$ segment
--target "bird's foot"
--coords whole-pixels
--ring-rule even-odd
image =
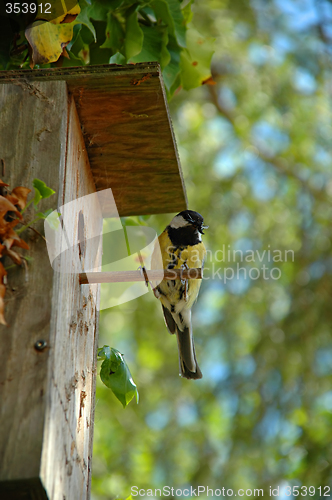
[[[139,250],[138,252],[138,256],[141,264],[138,269],[140,272],[142,276],[144,276],[146,286],[148,289],[149,282],[152,289],[154,289],[149,281],[146,269],[144,265],[144,262],[141,254]]]
[[[148,287],[149,283],[152,289],[153,288],[150,282],[149,281],[147,273],[145,266],[139,266],[137,270],[140,272],[141,276],[143,276],[145,281],[145,285]]]

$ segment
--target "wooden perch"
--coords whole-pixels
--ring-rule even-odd
[[[123,282],[130,282],[145,281],[144,275],[138,270],[134,271],[103,272],[80,273],[79,278],[80,284],[108,283]],[[172,280],[181,279],[202,279],[203,274],[201,268],[192,268],[188,269],[154,270],[147,271],[147,274],[150,281],[156,281],[164,278]]]

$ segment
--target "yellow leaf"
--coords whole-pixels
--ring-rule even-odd
[[[48,21],[54,24],[59,24],[63,22],[68,15],[76,17],[80,12],[80,7],[77,3],[72,9],[68,10],[64,1],[65,0],[61,0],[51,4],[46,4],[40,3],[38,13],[35,19],[35,21],[39,20]],[[51,6],[45,9],[45,5]]]
[[[79,14],[81,10],[79,5],[78,4],[68,11],[67,12],[65,4],[64,7],[65,11],[63,15],[52,20],[51,22],[55,24],[59,24],[63,22],[63,20],[66,24],[66,20],[65,18],[70,16],[76,18],[78,14]]]
[[[25,34],[32,50],[32,60],[30,65],[32,68],[37,64],[45,64],[57,61],[62,53],[64,48],[71,40],[73,36],[73,29],[75,22],[70,23],[56,24],[50,22],[36,21],[26,28]]]

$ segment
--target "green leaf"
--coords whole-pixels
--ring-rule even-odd
[[[33,201],[34,205],[37,206],[37,205],[42,198],[42,197],[38,189],[35,188],[35,193]]]
[[[144,35],[142,30],[139,25],[138,20],[137,12],[138,4],[136,4],[127,10],[126,25],[125,49],[125,53],[127,60],[132,58],[141,52],[143,44]]]
[[[46,220],[51,229],[56,230],[58,229],[60,223],[60,219],[61,213],[56,210],[54,210],[47,216]]]
[[[67,52],[70,51],[80,35],[80,32],[82,28],[82,24],[78,24],[74,26],[73,31],[73,37],[72,39],[66,47]]]
[[[127,62],[125,57],[119,52],[118,52],[112,56],[109,61],[110,64],[116,64],[123,65]]]
[[[75,60],[75,64],[89,64],[89,55],[90,49],[89,44],[85,43],[81,35],[82,35],[81,31],[88,28],[82,28],[82,29],[75,39],[75,40],[70,50],[69,54],[70,58],[69,65],[74,65],[71,61]],[[65,65],[65,61],[63,61],[63,65]]]
[[[109,48],[116,52],[121,52],[124,42],[125,35],[121,24],[116,16],[110,11],[107,15],[106,39],[100,48]]]
[[[143,216],[138,216],[139,221],[145,225],[145,224],[151,217],[151,215],[141,215]]]
[[[120,219],[123,227],[124,226],[138,226],[140,225],[138,221],[131,217],[122,217]]]
[[[70,59],[64,58],[63,59],[62,63],[62,67],[84,66],[88,63],[85,62],[87,59],[86,57],[84,62],[83,57],[78,57],[71,51],[68,52]]]
[[[88,8],[86,15],[89,19],[92,19],[96,21],[104,21],[106,18],[107,13],[109,9],[106,4],[103,3],[97,0],[94,0],[90,6]]]
[[[113,54],[112,50],[108,48],[104,48],[100,51],[100,46],[105,40],[105,36],[107,25],[106,20],[105,22],[99,21],[94,21],[94,25],[96,29],[97,39],[97,43],[90,44],[90,64],[108,64],[110,58]]]
[[[88,44],[90,47],[95,45],[95,41],[93,35],[89,29],[84,25],[81,25],[81,30],[79,34],[80,38],[81,37],[83,44]],[[73,45],[73,50],[74,52],[75,48],[77,42],[75,40],[75,43]],[[96,29],[97,38],[98,36],[97,30]],[[103,32],[102,35],[103,37],[105,32]],[[97,24],[99,23],[97,22],[96,22]],[[77,50],[76,53],[78,52]]]
[[[102,346],[104,347],[98,350],[98,360],[103,360],[100,372],[100,376],[103,383],[110,389],[125,408],[135,395],[138,403],[138,393],[136,385],[133,380],[128,367],[121,353],[117,350],[108,346]]]
[[[191,28],[187,30],[186,41],[187,39],[187,50],[183,50],[180,55],[181,80],[183,88],[187,90],[194,88],[200,85],[211,76],[211,72],[210,67],[212,56],[214,52],[213,44],[214,40],[205,38],[198,33],[195,29]]]
[[[76,18],[76,22],[81,23],[87,27],[93,35],[95,43],[97,40],[97,36],[96,29],[94,25],[91,20],[92,19],[96,21],[105,21],[106,18],[108,18],[109,14],[119,7],[122,4],[123,0],[115,0],[111,1],[93,0],[91,5],[85,0],[80,0],[81,12]]]
[[[42,198],[43,199],[47,198],[49,197],[54,194],[55,194],[55,191],[47,186],[44,182],[39,179],[35,178],[33,181],[33,186],[35,190],[34,205],[36,206]]]
[[[93,5],[89,5],[86,1],[87,0],[81,0],[80,2],[81,10],[80,14],[76,17],[76,22],[80,23],[86,26],[90,31],[93,35],[94,39],[95,42],[96,40],[96,32],[94,26],[91,21],[91,17],[93,17],[92,13],[95,5],[95,1]]]
[[[142,25],[142,29],[144,36],[143,44],[141,52],[136,56],[131,58],[131,62],[144,62],[159,61],[162,67],[166,66],[170,60],[170,55],[166,47],[168,40],[168,35],[167,30],[163,27],[158,26],[150,27]]]
[[[38,212],[36,215],[36,217],[38,217],[42,219],[46,219],[53,211],[53,209],[50,209],[44,212]]]
[[[160,65],[162,69],[166,67],[170,62],[171,60],[171,56],[169,52],[167,47],[169,40],[169,35],[167,30],[163,28],[159,28],[162,29],[162,43],[160,57]]]
[[[180,66],[179,68],[180,61],[180,57],[181,49],[177,43],[175,38],[173,36],[169,36],[169,42],[167,48],[170,55],[170,60],[168,64],[163,71],[163,76],[166,88],[169,92],[180,73]]]
[[[108,357],[109,359],[110,355],[110,347],[106,345],[105,344],[102,348],[98,348],[97,356],[97,360],[99,361],[104,360]]]
[[[168,28],[169,33],[175,36],[178,43],[181,47],[186,47],[186,28],[184,18],[180,6],[180,2],[177,0],[153,0],[150,5],[154,11],[156,15],[156,17],[164,22]]]
[[[89,10],[90,19],[94,20],[95,21],[105,21],[107,15],[108,9],[104,6],[98,3],[99,2],[94,2],[91,6]]]
[[[117,9],[124,3],[127,3],[123,1],[125,0],[98,0],[100,1],[104,1],[105,4],[110,11],[113,11]],[[132,0],[130,0],[130,4],[132,4]]]
[[[190,0],[186,6],[182,9],[182,12],[184,19],[186,25],[191,22],[193,15],[192,9],[191,8],[194,0]]]
[[[177,89],[181,86],[181,77],[180,73],[179,73],[173,83],[169,90],[170,96],[174,96],[173,95]]]

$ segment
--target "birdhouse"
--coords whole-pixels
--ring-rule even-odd
[[[70,202],[111,187],[119,216],[153,214],[180,211],[187,207],[185,190],[160,70],[158,63],[143,63],[128,66],[109,65],[73,68],[8,71],[0,71],[0,178],[11,186],[31,187],[33,178],[39,178],[56,191],[56,196],[46,199],[43,209],[67,206],[71,223],[70,237],[83,231],[86,247],[83,253],[89,268],[98,268],[101,262],[101,240],[89,236],[90,227],[101,228],[102,219],[110,214],[107,204],[91,206],[87,220],[81,220],[81,215]],[[5,500],[33,498],[59,500],[89,499],[90,488],[96,369],[96,354],[98,342],[98,316],[99,284],[81,285],[78,272],[69,272],[66,252],[60,255],[57,272],[52,269],[44,240],[37,232],[28,230],[29,256],[31,260],[26,270],[9,269],[6,296],[6,317],[9,327],[1,326],[0,410],[1,414],[0,441],[0,499]]]

